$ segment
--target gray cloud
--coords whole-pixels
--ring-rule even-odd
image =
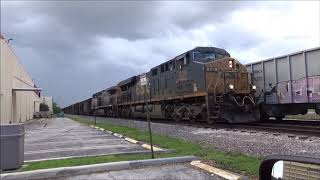
[[[258,34],[257,34],[245,29],[244,27],[238,27],[235,29],[233,24],[229,24],[225,25],[221,25],[213,34],[209,35],[209,38],[212,38],[216,44],[216,46],[221,47],[227,49],[239,49],[246,50],[257,47],[259,44],[263,43],[268,40],[262,35]],[[220,38],[225,36],[224,35],[228,35],[228,36],[224,38]]]
[[[199,2],[139,1],[47,1],[1,1],[1,31],[7,38],[13,38],[12,44],[23,63],[39,85],[44,89],[46,94],[54,96],[55,100],[62,106],[81,100],[96,92],[114,84],[123,79],[133,75],[141,73],[162,62],[196,46],[212,45],[226,48],[228,50],[244,51],[254,48],[263,42],[263,36],[254,33],[241,26],[228,23],[233,12],[248,8],[259,6],[260,2],[256,3],[241,1],[203,1]],[[206,30],[206,26],[212,26],[215,30]],[[269,6],[269,3],[263,3]]]
[[[148,2],[142,1],[73,1],[33,1],[20,3],[13,2],[13,3],[8,2],[2,3],[4,7],[2,17],[5,24],[12,25],[10,28],[18,28],[17,24],[30,23],[41,20],[37,22],[41,29],[45,31],[54,31],[54,34],[70,31],[75,34],[79,35],[84,39],[99,35],[104,35],[112,37],[118,37],[131,40],[154,37],[156,35],[162,35],[176,27],[186,30],[192,28],[196,28],[208,22],[216,22],[226,20],[228,16],[234,9],[238,9],[248,3],[242,2],[219,1],[199,2],[166,2],[152,1]],[[18,9],[20,16],[13,16]],[[29,28],[31,33],[37,30],[34,28]]]

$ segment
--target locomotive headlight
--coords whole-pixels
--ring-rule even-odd
[[[233,66],[233,61],[231,60],[229,60],[229,67],[232,68]]]
[[[253,85],[252,88],[254,90],[256,90],[256,85]]]
[[[229,84],[229,86],[228,86],[230,90],[233,90],[234,89],[234,85],[233,84]]]

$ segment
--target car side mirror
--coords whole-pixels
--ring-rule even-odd
[[[320,179],[320,157],[311,157],[297,156],[277,155],[273,155],[265,158],[260,166],[259,173],[259,180],[277,180],[296,179],[300,179],[304,180],[305,179],[309,180],[312,179]]]

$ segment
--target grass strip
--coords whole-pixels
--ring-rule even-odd
[[[231,153],[220,151],[213,149],[205,148],[195,143],[194,143],[180,139],[174,138],[164,135],[153,133],[153,143],[161,148],[174,149],[176,150],[176,153],[170,154],[159,154],[155,157],[181,156],[190,155],[195,155],[200,157],[206,160],[212,160],[218,165],[222,167],[230,170],[234,170],[251,176],[257,176],[260,163],[261,163],[261,159],[257,157],[245,155],[237,153]],[[131,138],[133,138],[139,141],[148,142],[149,144],[149,133],[146,131],[142,131],[135,128],[128,127],[126,126],[116,125],[109,123],[104,122],[102,123],[97,123],[96,126],[100,127],[113,132],[122,134]],[[94,123],[88,119],[77,117],[79,116],[71,116],[71,118],[81,123],[90,125]]]
[[[203,147],[195,143],[194,143],[180,139],[174,138],[164,135],[153,133],[153,144],[162,148],[171,149],[175,149],[176,153],[164,154],[157,153],[154,157],[159,158],[192,155],[198,156],[205,160],[209,160],[214,161],[215,164],[223,168],[239,172],[251,176],[258,176],[258,169],[262,159],[256,157],[234,153],[229,153]],[[145,159],[149,159],[151,158],[149,154],[132,154],[130,155],[110,155],[90,157],[73,158],[60,160],[52,160],[28,163],[22,170],[26,171],[40,169],[46,169],[50,168],[74,166],[94,164],[112,162]],[[95,125],[110,131],[124,135],[137,140],[149,143],[149,133],[146,131],[142,131],[135,128],[107,123],[98,123]],[[68,116],[74,120],[87,125],[91,125],[94,123],[88,119],[77,117],[79,116]]]

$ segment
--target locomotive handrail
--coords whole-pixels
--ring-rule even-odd
[[[214,86],[214,90],[213,91],[215,95],[216,93],[217,86],[219,81],[220,83],[221,74],[225,72],[220,72],[218,79],[215,85]]]
[[[246,96],[244,98],[243,96],[242,102],[240,105],[234,96],[233,98],[234,102],[240,107],[244,106],[244,101],[245,99],[249,99],[252,103],[254,106],[255,104],[255,103],[252,97]]]
[[[215,85],[214,89],[214,93],[215,93],[217,85],[220,80],[220,78],[222,73],[220,70],[218,80]],[[207,91],[208,91],[211,86],[211,84],[212,78],[211,78],[208,84]]]
[[[209,88],[211,85],[212,78],[211,78],[208,84],[207,90],[208,92]]]

